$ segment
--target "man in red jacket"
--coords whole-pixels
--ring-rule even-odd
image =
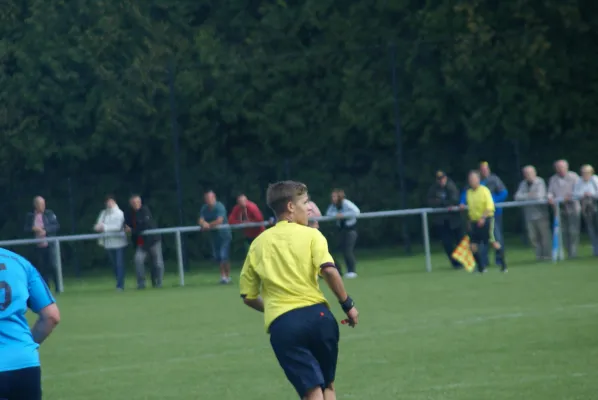
[[[263,222],[264,220],[262,213],[256,204],[248,200],[244,194],[240,194],[237,198],[237,203],[233,208],[229,216],[229,224],[234,225],[232,224]],[[245,228],[244,231],[247,245],[249,246],[255,238],[265,230],[264,226],[259,227]]]

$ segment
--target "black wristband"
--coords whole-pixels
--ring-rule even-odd
[[[348,312],[353,308],[354,308],[354,303],[353,299],[349,296],[347,296],[347,298],[344,302],[340,302],[340,304],[343,310],[343,312],[347,313]]]

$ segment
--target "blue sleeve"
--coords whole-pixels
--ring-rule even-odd
[[[44,308],[56,302],[55,301],[48,287],[36,269],[30,264],[27,267],[28,289],[29,294],[28,305],[30,309],[36,313],[39,313]]]
[[[466,202],[466,190],[465,190],[461,192],[460,200],[460,204],[464,204],[465,206]]]
[[[345,199],[344,201],[344,205],[345,205],[350,214],[356,215],[360,214],[360,210],[354,203],[350,201]]]
[[[328,208],[326,212],[326,215],[329,216],[335,216],[338,212],[336,208],[332,203]]]
[[[503,189],[492,194],[494,202],[496,203],[503,202],[507,199],[508,195],[508,190],[505,188],[503,188]]]

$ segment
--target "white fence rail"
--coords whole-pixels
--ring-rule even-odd
[[[365,212],[355,216],[348,216],[344,218],[352,218],[365,219],[421,215],[425,258],[425,267],[428,272],[432,271],[429,231],[428,215],[449,212],[460,212],[459,207],[449,208],[426,208],[369,212]],[[0,247],[8,247],[49,242],[55,250],[55,266],[58,279],[58,291],[63,293],[64,289],[60,243],[78,241],[95,240],[112,235],[118,235],[123,233],[107,233],[105,234],[88,234],[48,237],[41,239],[21,239],[0,241]],[[144,235],[161,234],[174,234],[176,246],[179,281],[182,287],[185,283],[181,233],[197,232],[202,229],[198,226],[163,228],[150,230],[143,232]],[[499,208],[511,208],[549,204],[545,199],[540,201],[521,201],[500,203],[495,206]],[[215,229],[229,228],[234,229],[263,226],[267,226],[271,224],[267,221],[259,223],[249,223],[219,226]],[[561,230],[558,230],[559,255],[558,259],[563,260],[563,251]],[[336,221],[337,217],[324,216],[313,219],[321,222],[330,221]],[[560,207],[555,207],[555,221],[560,222]],[[555,257],[553,261],[558,261]]]

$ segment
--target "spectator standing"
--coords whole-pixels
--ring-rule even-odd
[[[116,282],[116,288],[119,292],[124,290],[125,267],[124,264],[124,252],[127,245],[127,239],[124,230],[125,219],[123,211],[119,208],[114,197],[110,194],[105,201],[105,209],[101,211],[94,227],[95,232],[106,233],[106,236],[100,238],[98,242],[100,246],[105,248],[115,274]]]
[[[549,179],[548,194],[549,203],[555,206],[555,201],[560,200],[560,226],[563,238],[565,249],[569,258],[573,258],[577,257],[578,251],[580,227],[580,215],[581,211],[580,202],[573,198],[573,194],[574,188],[579,178],[578,174],[569,170],[569,163],[565,160],[557,160],[554,165],[556,173]]]
[[[341,189],[334,189],[331,195],[331,203],[326,212],[326,216],[336,216],[338,220],[337,224],[340,234],[340,246],[347,268],[346,278],[352,279],[357,277],[356,268],[356,261],[354,253],[355,246],[358,235],[356,228],[357,222],[357,218],[354,217],[360,213],[359,208],[352,202],[345,198],[345,192]],[[336,264],[337,268],[341,269],[340,265]]]
[[[322,215],[320,210],[316,204],[312,200],[310,196],[308,194],[308,202],[307,206],[308,212],[308,217],[310,218],[314,218],[321,217]],[[312,220],[308,222],[308,226],[313,227],[311,228],[319,229],[319,222],[315,220]]]
[[[52,210],[46,209],[45,199],[40,196],[36,196],[33,201],[34,211],[27,214],[24,230],[29,233],[33,232],[34,236],[39,239],[56,236],[60,226],[56,216]],[[50,286],[50,279],[54,283],[55,291],[58,294],[58,276],[57,278],[55,259],[56,254],[55,243],[51,243],[45,241],[37,244],[36,250],[37,260],[37,268],[47,285]]]
[[[157,288],[162,288],[164,269],[164,265],[160,235],[142,235],[144,231],[158,228],[149,208],[143,204],[140,195],[133,195],[130,200],[131,211],[125,217],[125,231],[131,233],[133,242],[136,246],[135,256],[134,256],[137,278],[137,289],[145,289],[146,285],[145,266],[146,260],[149,254],[152,264],[151,273],[152,287]]]
[[[231,225],[235,224],[264,222],[264,217],[258,206],[247,198],[245,194],[240,194],[237,198],[237,203],[233,208],[228,218],[228,220]],[[244,234],[246,238],[246,247],[248,249],[254,239],[258,236],[265,230],[264,226],[258,226],[260,227],[246,228],[244,230]]]
[[[498,242],[494,237],[494,221],[495,205],[490,190],[481,183],[481,177],[479,171],[470,171],[468,178],[469,188],[466,193],[466,204],[468,208],[468,214],[469,228],[471,243],[471,249],[477,264],[479,272],[486,272],[487,258],[482,258],[481,255],[487,252],[488,245],[492,245],[495,249],[497,253],[502,253],[500,258],[501,262],[501,272],[508,272],[503,250]],[[482,248],[486,248],[485,252]]]
[[[454,269],[462,268],[461,264],[452,258],[452,253],[459,244],[463,236],[460,213],[448,212],[436,215],[433,222],[440,233],[444,249]],[[442,171],[437,171],[436,176],[436,181],[429,189],[427,196],[428,207],[439,208],[459,207],[460,201],[459,190],[453,181]]]
[[[538,205],[530,205],[524,207],[524,214],[528,235],[530,242],[536,251],[536,258],[539,260],[551,260],[551,234],[548,208],[543,204]],[[546,183],[543,178],[537,176],[536,168],[530,165],[523,168],[523,172],[524,180],[521,182],[515,195],[515,201],[534,201],[545,200],[547,195]]]
[[[232,238],[232,233],[228,225],[226,208],[221,202],[217,201],[216,195],[213,191],[209,191],[204,194],[204,199],[205,203],[202,207],[200,211],[199,225],[205,230],[210,231],[211,237],[212,252],[215,260],[219,264],[221,276],[220,284],[228,284],[232,282],[230,275],[230,263],[229,259],[230,245]],[[222,225],[228,226],[220,227]]]
[[[494,238],[500,245],[504,249],[503,209],[500,207],[496,207],[496,205],[505,201],[508,197],[508,191],[502,180],[495,174],[491,172],[488,162],[480,162],[480,168],[481,184],[487,187],[490,191],[496,208],[494,218]],[[502,265],[501,252],[497,252],[495,256],[495,261],[496,265]]]
[[[580,199],[581,211],[586,227],[591,240],[594,256],[598,256],[598,179],[592,166],[587,164],[581,167],[581,179],[578,180],[574,188],[574,197]]]

